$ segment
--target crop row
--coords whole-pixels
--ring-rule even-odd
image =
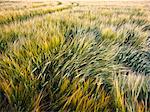
[[[68,9],[72,7],[71,5],[66,5],[68,6],[61,6],[49,8],[50,7],[44,8],[32,9],[28,9],[15,11],[11,11],[1,12],[0,15],[0,25],[4,24],[8,24],[14,21],[20,21],[25,20],[32,17],[46,14],[54,12],[61,11],[65,9]]]

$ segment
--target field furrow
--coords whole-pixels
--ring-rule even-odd
[[[66,10],[64,9],[69,9],[73,7],[72,5],[68,5],[64,6],[60,6],[49,8],[49,7],[42,9],[44,8],[30,9],[21,10],[13,11],[4,11],[0,12],[0,25],[8,24],[15,21],[21,21],[26,20],[30,18],[32,18],[36,16],[41,16],[46,14],[53,13],[59,11]]]

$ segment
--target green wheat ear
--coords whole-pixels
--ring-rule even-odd
[[[116,60],[117,62],[125,65],[126,66],[130,67],[132,70],[138,72],[136,73],[141,73],[145,75],[149,75],[150,71],[149,70],[150,65],[149,62],[149,52],[145,51],[128,50],[123,49],[122,49],[116,58]]]
[[[102,29],[102,37],[105,41],[105,39],[108,40],[106,39],[113,40],[118,37],[117,36],[117,35],[112,29],[108,28],[104,28],[106,29]]]

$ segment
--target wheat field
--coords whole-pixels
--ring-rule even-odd
[[[0,3],[0,112],[150,112],[150,1],[146,0],[139,0],[135,1],[131,0],[126,0],[118,1],[114,0],[110,1],[106,0],[77,0],[61,0],[57,1],[49,0],[21,0],[1,0]]]

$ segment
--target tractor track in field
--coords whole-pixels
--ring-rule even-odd
[[[26,21],[32,19],[36,17],[40,17],[45,15],[54,13],[59,12],[66,10],[71,9],[77,6],[75,5],[67,5],[69,6],[60,7],[62,8],[57,8],[53,10],[45,11],[47,12],[34,14],[33,15],[31,14],[26,15],[26,18],[25,16],[21,16],[15,19],[9,20],[11,21],[5,21],[7,22],[3,21],[5,22],[0,22],[0,27],[7,25],[9,25],[15,22],[19,22]]]

